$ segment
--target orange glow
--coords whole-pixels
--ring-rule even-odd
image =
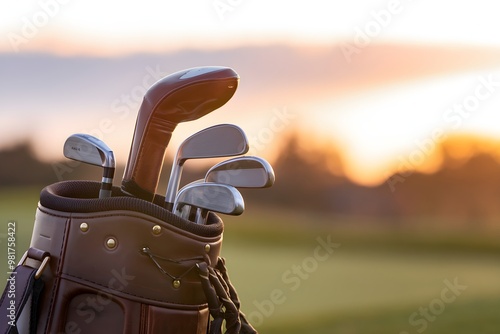
[[[195,5],[190,1],[160,2],[91,1],[69,2],[52,9],[54,18],[39,27],[32,38],[20,47],[20,54],[40,52],[64,57],[51,59],[54,65],[75,56],[90,71],[84,75],[75,71],[74,75],[93,76],[91,63],[86,63],[87,59],[105,57],[121,60],[132,54],[140,64],[144,61],[160,62],[178,53],[182,56],[168,64],[173,67],[199,62],[192,55],[234,67],[243,78],[238,92],[227,107],[193,124],[179,125],[167,153],[171,154],[183,138],[197,130],[218,123],[229,122],[241,125],[251,138],[257,138],[255,154],[274,159],[279,153],[284,135],[295,130],[303,134],[304,153],[310,145],[320,147],[329,158],[321,162],[334,174],[343,173],[360,184],[374,185],[382,182],[393,172],[408,169],[431,173],[439,169],[446,160],[438,145],[451,133],[469,133],[494,137],[500,135],[500,102],[496,93],[481,103],[479,108],[466,116],[453,115],[455,121],[450,124],[446,117],[447,110],[473,93],[479,77],[487,78],[492,75],[500,82],[500,54],[498,29],[482,28],[482,21],[492,22],[498,5],[488,5],[481,17],[467,16],[472,5],[458,5],[450,0],[434,4],[404,5],[403,12],[381,31],[348,60],[340,47],[340,43],[354,43],[355,32],[372,19],[373,3],[367,0],[340,4],[322,1],[297,2],[230,1],[231,8],[221,16],[210,2]],[[54,147],[54,152],[43,151],[45,160],[60,156],[60,146],[68,133],[91,129],[105,116],[115,121],[117,131],[105,138],[126,161],[136,110],[123,123],[112,110],[113,101],[130,92],[141,80],[140,70],[126,67],[116,70],[132,81],[105,97],[106,92],[95,103],[90,86],[88,94],[79,101],[65,101],[60,82],[50,83],[51,75],[38,68],[37,75],[48,78],[47,87],[54,83],[54,96],[42,96],[48,101],[57,101],[54,106],[31,105],[29,99],[13,102],[11,119],[18,114],[16,109],[35,110],[44,115],[28,126],[25,135],[16,130],[15,137],[39,137],[34,141],[41,148]],[[19,2],[14,4],[10,15],[0,13],[0,27],[7,33],[22,31],[24,22],[41,10],[39,2],[30,6]],[[259,141],[259,135],[272,126],[273,108],[286,108],[295,116],[282,130],[271,133],[272,138]],[[465,159],[491,144],[478,145],[453,144],[448,153],[452,158]],[[77,121],[55,115],[53,109],[90,111],[93,116]],[[12,47],[5,38],[0,45],[0,52],[13,53]],[[47,135],[44,131],[57,122],[66,132],[54,131]],[[443,138],[428,144],[435,130],[443,131]],[[7,141],[13,129],[0,130],[0,140]],[[424,11],[428,21],[415,20]],[[453,7],[456,15],[443,17]],[[463,17],[469,17],[468,25],[463,25]],[[101,74],[111,77],[117,72]],[[68,77],[68,86],[74,84]],[[147,15],[141,15],[147,7]]]

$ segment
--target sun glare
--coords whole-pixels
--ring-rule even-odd
[[[471,66],[489,66],[496,58],[495,50],[490,53],[474,49],[471,45],[500,46],[498,11],[499,3],[483,0],[457,2],[449,0],[439,2],[403,1],[399,9],[381,21],[389,2],[375,4],[368,0],[340,3],[325,0],[299,1],[224,1],[228,6],[222,11],[215,6],[213,1],[104,1],[90,0],[86,1],[53,1],[49,7],[44,1],[12,2],[9,12],[0,7],[0,27],[6,37],[0,43],[0,52],[16,54],[38,52],[68,56],[120,57],[131,54],[166,53],[183,49],[212,50],[253,45],[290,44],[304,51],[303,64],[290,66],[290,72],[300,67],[304,79],[319,78],[319,83],[309,84],[285,75],[286,90],[268,89],[274,103],[259,101],[257,89],[248,93],[248,108],[267,110],[277,105],[284,105],[304,113],[294,122],[303,131],[320,136],[339,149],[348,177],[363,184],[378,184],[390,174],[402,169],[413,169],[425,172],[435,171],[442,164],[442,158],[436,151],[437,146],[452,134],[468,133],[500,138],[500,68],[471,72]],[[367,45],[374,46],[371,50],[360,48],[359,62],[328,68],[340,53],[332,51],[322,59],[325,65],[306,73],[309,63],[316,61],[315,53],[327,48],[339,50],[339,42],[353,43],[370,28],[375,27],[364,40]],[[464,53],[452,58],[441,44],[452,45],[464,44]],[[258,124],[252,119],[245,124],[254,138],[269,124]],[[461,157],[468,157],[473,149],[464,144],[463,148],[454,148],[451,154]],[[288,64],[283,59],[266,59],[270,71]],[[16,33],[26,40],[15,50],[9,37]],[[441,47],[436,54],[420,59],[432,43]],[[412,48],[406,48],[399,59],[392,54],[412,43],[423,43]],[[277,148],[264,151],[276,157]],[[324,73],[331,73],[335,78],[326,78]],[[328,167],[335,171],[335,161]],[[482,60],[483,52],[490,56]],[[251,58],[255,66],[260,63]]]
[[[500,74],[498,70],[464,73],[416,81],[407,84],[386,86],[344,99],[324,101],[314,106],[315,116],[306,126],[318,129],[326,137],[333,138],[340,143],[339,147],[347,167],[347,174],[356,181],[365,184],[375,184],[381,182],[390,174],[401,169],[413,169],[425,172],[433,172],[441,165],[441,158],[435,151],[439,144],[445,140],[451,133],[473,133],[500,137],[500,98],[492,93],[486,98],[487,87],[483,87],[492,77],[500,79]],[[486,95],[483,100],[475,97],[476,92],[482,92]],[[499,89],[492,86],[490,90]],[[458,109],[457,105],[464,108]]]
[[[30,41],[24,50],[36,50],[54,53],[60,51],[59,47],[54,48],[40,41],[57,40],[66,45],[62,53],[104,55],[138,52],[157,52],[183,48],[201,48],[222,47],[259,43],[290,43],[331,45],[340,41],[353,42],[357,35],[378,24],[377,33],[371,33],[370,42],[440,43],[500,45],[497,15],[499,3],[483,0],[458,2],[449,0],[436,3],[403,1],[390,17],[381,18],[388,9],[388,3],[373,4],[370,0],[337,3],[323,0],[314,0],[307,2],[273,1],[218,1],[226,5],[217,7],[215,1],[200,2],[196,1],[101,1],[90,0],[82,2],[54,1],[46,3],[41,1],[26,1],[9,3],[9,8],[0,8],[0,29],[6,32],[20,34],[30,21],[30,36],[35,29],[36,38],[29,37]],[[0,46],[3,51],[12,50],[5,38]],[[422,24],[423,16],[427,20]],[[449,29],[442,29],[444,24]]]

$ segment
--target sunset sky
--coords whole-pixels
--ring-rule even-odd
[[[3,1],[0,5],[0,148],[27,138],[35,143],[38,155],[46,160],[62,158],[62,145],[66,137],[75,132],[97,132],[114,150],[120,163],[127,159],[139,98],[124,109],[123,95],[136,95],[148,88],[140,86],[160,73],[164,75],[186,68],[205,65],[223,65],[233,67],[241,75],[241,83],[234,97],[227,105],[198,121],[179,125],[167,152],[172,155],[175,148],[188,134],[217,123],[235,123],[244,129],[253,143],[253,153],[272,159],[282,137],[289,131],[301,131],[305,142],[337,145],[344,159],[349,177],[364,184],[376,184],[402,166],[410,164],[416,168],[432,168],[422,160],[431,157],[434,145],[455,132],[500,137],[500,3],[486,0],[462,1],[361,0],[348,2],[318,1],[207,0],[203,1],[111,1],[39,0],[35,1]],[[106,132],[101,126],[104,119],[109,120],[113,128]]]

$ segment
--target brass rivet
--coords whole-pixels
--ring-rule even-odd
[[[111,249],[115,248],[117,243],[116,244],[116,240],[113,238],[109,238],[106,242],[106,246]]]
[[[161,227],[159,225],[155,225],[154,227],[153,225],[152,231],[154,235],[157,235],[161,233]]]
[[[172,282],[172,286],[176,289],[178,289],[180,287],[181,283],[182,282],[178,279],[176,279]]]
[[[208,253],[209,252],[211,248],[210,244],[206,244],[204,248],[206,253]]]
[[[80,224],[80,230],[83,232],[87,232],[89,228],[88,224],[85,222],[84,222]]]

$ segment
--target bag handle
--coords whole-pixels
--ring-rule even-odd
[[[30,248],[23,256],[16,269],[12,272],[7,280],[7,284],[0,300],[0,316],[4,319],[9,320],[0,322],[0,333],[4,334],[18,334],[17,326],[17,322],[28,300],[31,298],[30,322],[29,323],[30,333],[36,333],[37,318],[37,314],[39,298],[44,286],[44,282],[40,278],[50,259],[50,254],[35,248]],[[28,258],[41,262],[40,268],[34,268],[25,264]]]

